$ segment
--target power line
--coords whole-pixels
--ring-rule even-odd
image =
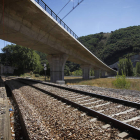
[[[59,11],[57,15],[68,5],[71,0],[69,0],[63,8]]]
[[[72,7],[74,8],[66,14],[62,19],[62,20],[70,14],[76,7],[84,1],[84,0],[79,1],[81,2],[78,1],[77,5]]]

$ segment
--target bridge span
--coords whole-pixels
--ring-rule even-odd
[[[116,71],[112,69],[105,64],[100,60],[93,54],[83,45],[77,40],[78,36],[55,14],[42,0],[4,0],[4,5],[2,0],[0,2],[0,39],[2,39],[26,47],[48,54],[47,57],[50,65],[51,77],[51,82],[55,82],[58,80],[64,80],[64,68],[66,60],[80,64],[83,71],[83,79],[89,79],[89,73],[91,68],[93,68],[95,72],[95,77],[98,78],[101,71],[103,77],[106,72],[111,75],[115,75]],[[5,10],[3,12],[3,5]]]

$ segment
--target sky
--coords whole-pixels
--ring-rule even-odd
[[[85,0],[70,13],[63,21],[69,26],[71,30],[73,30],[78,37],[103,32],[109,32],[114,31],[121,28],[125,28],[131,26],[140,25],[140,0]],[[69,0],[43,0],[56,14],[60,11]],[[58,16],[62,19],[73,7],[74,6],[81,0],[71,0],[68,5],[64,8]],[[6,44],[10,44],[11,43],[1,40],[0,41],[0,52],[2,52],[1,50]]]

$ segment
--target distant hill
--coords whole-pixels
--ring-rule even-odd
[[[140,25],[138,26],[134,26],[120,29],[113,31],[110,33],[105,33],[101,32],[101,33],[84,36],[78,38],[78,40],[94,54],[104,62],[108,65],[110,65],[118,61],[120,57],[121,58],[122,58],[128,55],[132,56],[138,54],[140,54]]]

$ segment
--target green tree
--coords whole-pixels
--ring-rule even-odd
[[[132,62],[130,58],[130,56],[128,56],[128,58],[126,60],[126,70],[127,74],[125,75],[129,76],[133,76],[133,66]]]
[[[73,71],[72,74],[72,75],[77,76],[82,76],[82,69],[78,69],[80,70]]]
[[[136,65],[136,75],[139,76],[140,76],[140,62],[137,62]]]
[[[12,44],[10,45],[5,46],[2,50],[4,54],[3,53],[2,61],[5,63],[9,63],[10,65],[15,67],[19,69],[20,71],[21,69],[21,73],[24,73],[24,69],[33,70],[34,70],[39,73],[41,70],[40,56],[33,50],[17,45]]]
[[[120,59],[119,62],[118,66],[119,70],[119,75],[121,75],[125,74],[127,76],[132,76],[133,74],[133,66],[130,58],[128,55],[128,58]]]
[[[67,76],[71,75],[70,74],[70,70],[68,66],[66,64],[64,70],[64,75]]]

